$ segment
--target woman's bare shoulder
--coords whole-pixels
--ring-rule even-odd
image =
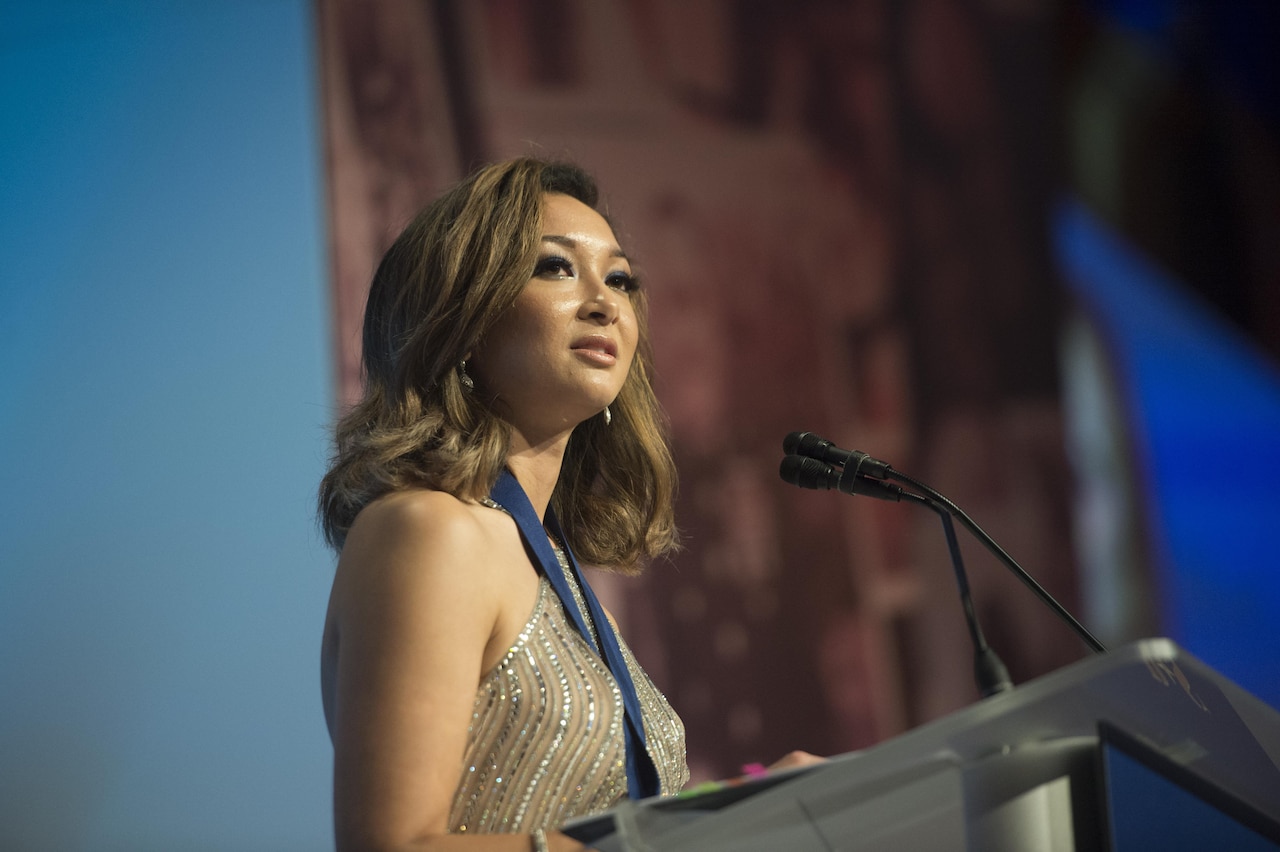
[[[474,503],[467,503],[445,492],[422,489],[414,489],[388,494],[372,502],[359,513],[349,532],[343,551],[343,557],[350,551],[360,554],[370,551],[392,551],[405,546],[417,549],[425,547],[434,552],[445,552],[460,547],[468,550],[482,543],[492,532],[483,521],[486,510]]]
[[[493,543],[492,521],[484,516],[490,510],[462,501],[447,493],[422,489],[397,492],[375,500],[362,510],[349,531],[338,565],[334,591],[340,595],[359,592],[388,582],[404,592],[406,586],[472,583],[479,579],[474,573],[488,562],[483,558]]]
[[[426,534],[464,534],[475,531],[476,505],[465,502],[446,492],[426,489],[409,489],[384,495],[368,504],[357,516],[348,536],[348,541],[370,535],[377,537],[390,533],[403,535]]]

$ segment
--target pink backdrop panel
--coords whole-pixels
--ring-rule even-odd
[[[597,574],[600,588],[640,658],[686,720],[695,779],[735,774],[743,762],[774,759],[793,747],[830,754],[865,746],[975,700],[970,654],[938,519],[909,507],[796,490],[777,478],[783,435],[804,428],[885,459],[940,489],[968,511],[1070,608],[1077,601],[1055,351],[1060,295],[1049,259],[1044,226],[1052,170],[1048,3],[975,4],[954,0],[811,2],[489,0],[485,2],[320,0],[319,9],[329,176],[338,394],[348,402],[358,394],[359,325],[364,296],[379,254],[418,207],[480,162],[522,154],[573,159],[596,174],[623,243],[650,291],[659,394],[671,419],[682,484],[678,513],[686,548],[636,581]],[[1019,681],[1084,654],[1078,642],[981,550],[965,544],[985,629]]]

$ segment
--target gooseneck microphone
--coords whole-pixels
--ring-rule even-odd
[[[852,464],[855,476],[872,478],[878,480],[887,479],[891,467],[886,463],[873,458],[867,454],[856,450],[844,450],[810,432],[792,432],[785,437],[783,444],[784,453],[813,459],[843,468],[848,468]]]
[[[930,498],[908,491],[894,484],[859,475],[868,460],[875,462],[874,470],[888,470],[888,465],[873,459],[865,453],[844,451],[810,433],[790,433],[784,442],[784,451],[808,450],[834,460],[843,460],[848,463],[840,470],[818,458],[795,454],[786,455],[781,464],[780,473],[785,482],[801,487],[818,490],[837,490],[850,494],[861,494],[887,500],[913,502],[938,513],[943,525],[967,627],[974,649],[974,676],[981,695],[985,697],[1012,689],[1012,682],[1005,666],[986,640],[979,623],[951,517],[947,510]]]
[[[818,459],[790,453],[782,459],[780,474],[784,481],[799,487],[816,490],[838,490],[844,493],[863,495],[896,502],[912,495],[897,485],[858,475],[856,466],[847,466],[839,470]]]
[[[984,696],[1009,688],[1008,676],[1003,665],[987,645],[978,623],[952,522],[953,516],[1029,588],[1095,652],[1105,654],[1106,648],[962,510],[953,502],[925,484],[860,451],[844,450],[810,432],[792,432],[782,442],[785,454],[780,470],[783,480],[803,488],[835,490],[848,494],[860,494],[888,500],[913,502],[935,511],[942,520],[971,637],[975,647],[975,675]],[[904,484],[905,488],[883,480],[893,479]]]

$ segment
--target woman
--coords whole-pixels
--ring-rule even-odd
[[[597,203],[594,182],[576,167],[519,159],[481,169],[421,212],[384,256],[371,287],[364,324],[365,398],[338,424],[336,457],[321,486],[320,509],[326,536],[340,554],[323,640],[322,679],[326,715],[335,749],[335,827],[340,849],[568,850],[583,847],[552,828],[571,818],[608,807],[620,797],[675,793],[687,780],[683,725],[619,641],[573,559],[626,572],[676,546],[672,509],[675,476],[650,378],[643,292]]]

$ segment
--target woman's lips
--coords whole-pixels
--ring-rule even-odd
[[[603,365],[611,365],[617,362],[617,347],[612,339],[602,336],[593,335],[585,337],[573,342],[571,349],[580,357],[591,362]]]

